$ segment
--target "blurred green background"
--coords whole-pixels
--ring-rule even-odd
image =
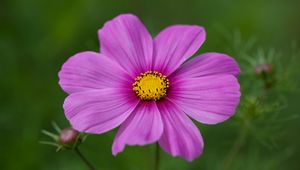
[[[51,126],[51,121],[55,121],[62,127],[70,126],[63,113],[62,104],[66,95],[59,87],[57,74],[62,64],[72,55],[78,52],[90,50],[99,51],[99,45],[96,31],[103,26],[104,22],[122,13],[133,13],[139,16],[153,36],[168,25],[177,24],[195,24],[205,26],[207,34],[207,40],[199,52],[214,51],[230,54],[239,61],[243,72],[240,78],[243,93],[242,102],[236,116],[228,121],[214,126],[198,125],[205,140],[205,149],[203,155],[191,163],[185,161],[179,158],[173,158],[162,151],[161,169],[188,170],[214,170],[221,169],[268,170],[283,169],[296,170],[300,169],[300,139],[299,102],[299,75],[297,69],[300,63],[299,55],[294,54],[293,60],[292,50],[299,51],[299,47],[293,43],[300,40],[300,0],[254,0],[250,1],[236,0],[178,0],[162,1],[154,0],[150,1],[142,0],[74,0],[70,1],[56,0],[0,0],[0,75],[1,79],[0,110],[0,169],[7,170],[79,170],[87,168],[72,151],[64,151],[56,153],[54,147],[39,144],[38,140],[48,140],[40,133],[41,129],[53,130]],[[127,147],[124,152],[113,158],[111,152],[111,146],[116,130],[97,136],[89,136],[86,142],[80,148],[100,170],[153,170],[154,156],[154,144],[143,147]],[[260,80],[251,73],[252,65],[246,63],[245,58],[255,61],[258,55],[265,55],[257,52],[260,48],[267,53],[269,49],[275,49],[275,53],[269,54],[275,56],[271,63],[284,64],[276,73],[281,84],[271,92],[266,102],[255,103],[257,94],[261,91]],[[244,128],[244,121],[240,120],[246,120],[254,130],[246,134],[239,143],[239,130]],[[244,116],[255,113],[264,114],[255,118]],[[230,164],[223,165],[230,159]],[[281,104],[286,107],[281,108]]]

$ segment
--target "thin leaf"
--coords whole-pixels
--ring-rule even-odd
[[[55,134],[51,132],[44,130],[40,131],[47,136],[51,137],[52,138],[56,141],[58,140],[58,136]]]
[[[54,142],[44,141],[39,141],[40,144],[50,145],[51,146],[60,147],[60,145],[58,145],[58,144]]]
[[[61,146],[58,146],[58,149],[57,147],[56,152],[60,152],[58,151],[62,150],[63,146],[59,145]]]
[[[52,125],[55,130],[59,133],[61,132],[61,129],[55,121],[52,121]]]

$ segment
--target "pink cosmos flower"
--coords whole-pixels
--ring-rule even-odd
[[[168,27],[161,32],[153,39],[141,21],[135,16],[131,14],[122,14],[110,21],[106,22],[103,28],[99,30],[98,34],[100,41],[100,53],[94,52],[82,52],[73,56],[65,62],[59,74],[59,83],[63,90],[69,94],[64,103],[65,115],[75,129],[82,132],[100,134],[113,129],[121,125],[113,142],[112,151],[114,155],[122,151],[126,145],[143,145],[158,142],[165,151],[173,156],[180,156],[190,162],[202,153],[204,145],[203,140],[199,131],[190,118],[205,124],[215,124],[225,121],[234,114],[240,98],[240,92],[237,77],[240,71],[238,66],[234,59],[225,54],[217,53],[206,53],[189,60],[188,59],[198,50],[205,40],[205,31],[203,27],[192,25],[176,25]]]

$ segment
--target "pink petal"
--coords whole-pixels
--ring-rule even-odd
[[[185,63],[176,70],[171,76],[174,77],[178,76],[183,77],[201,77],[210,75],[223,74],[231,74],[235,76],[237,76],[240,72],[239,66],[238,65],[234,59],[229,56],[225,54],[217,53],[204,53],[189,61]]]
[[[131,75],[135,77],[137,75],[143,72],[147,71],[151,69],[152,60],[153,44],[152,38],[151,36],[141,21],[135,16],[131,14],[123,14],[118,16],[112,20],[105,23],[104,27],[98,31],[98,35],[100,40],[100,48],[101,52],[111,58],[118,63],[124,68],[129,71]]]
[[[59,83],[63,90],[70,94],[76,92],[84,91],[88,90],[97,89],[101,89],[111,87],[121,88],[122,87],[129,87],[133,80],[118,64],[109,59],[105,56],[101,54],[93,52],[83,52],[75,55],[70,58],[63,64],[62,68],[59,73]]]
[[[158,34],[154,41],[154,61],[153,70],[160,72],[167,76],[177,69],[182,63],[190,57],[198,50],[205,40],[205,31],[203,27],[198,26],[178,25],[168,27]]]
[[[155,102],[141,102],[139,106],[135,110],[129,117],[121,126],[116,136],[112,147],[112,151],[115,156],[117,154],[123,150],[126,144],[131,145],[143,145],[152,143],[158,140],[161,136],[163,129],[163,125],[160,113],[157,107]]]
[[[108,88],[106,89],[85,91],[71,94],[65,99],[64,106],[65,115],[70,122],[73,128],[81,132],[100,134],[110,130],[118,126],[130,115],[137,105],[139,101],[130,91],[126,91],[123,89],[118,89]]]
[[[228,74],[222,74],[218,75],[214,75],[201,77],[191,78],[180,78],[171,80],[172,85],[169,92],[169,99],[175,103],[186,113],[193,118],[202,123],[209,124],[214,124],[225,121],[232,116],[235,112],[235,110],[239,103],[240,95],[240,89],[239,84],[236,77],[232,75]]]
[[[168,153],[174,156],[179,156],[186,160],[191,161],[197,157],[202,154],[203,149],[204,145],[202,137],[198,129],[188,117],[175,105],[166,99],[158,104],[159,109],[161,113],[164,126],[164,131],[162,136],[159,141],[160,146]]]

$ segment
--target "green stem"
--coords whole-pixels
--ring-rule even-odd
[[[160,148],[158,143],[156,143],[155,146],[155,165],[154,163],[155,167],[154,165],[154,170],[159,170],[160,164]]]
[[[95,168],[90,162],[80,151],[78,147],[75,147],[74,152],[75,150],[75,152],[81,159],[88,167],[90,170],[97,170]]]
[[[247,134],[246,130],[243,129],[245,128],[242,128],[237,139],[235,141],[232,147],[223,161],[222,165],[222,169],[225,170],[230,169],[230,167],[234,159],[238,154],[241,148],[244,144],[244,143],[246,140]]]

